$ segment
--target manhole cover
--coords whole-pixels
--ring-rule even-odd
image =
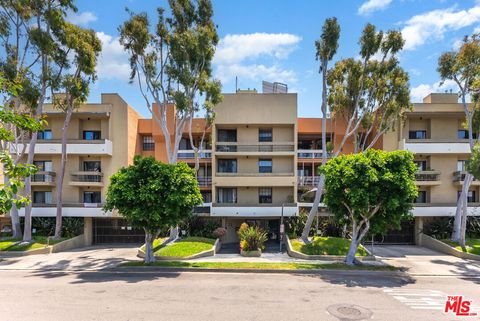
[[[372,316],[372,312],[367,309],[357,305],[345,304],[335,304],[337,305],[332,305],[327,308],[328,313],[342,320],[348,321],[349,320],[363,320],[368,319]]]

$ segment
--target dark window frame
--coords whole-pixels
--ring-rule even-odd
[[[263,159],[259,159],[258,164],[258,169],[259,173],[272,173],[273,169],[273,162],[271,158],[268,159],[264,158],[266,159],[261,158]],[[270,166],[261,165],[261,162],[270,162]]]
[[[53,139],[53,137],[52,130],[48,129],[44,129],[43,131],[38,131],[37,134],[37,139],[42,140],[49,140]],[[45,136],[45,133],[49,133],[48,137]]]
[[[238,169],[238,164],[237,159],[218,159],[217,162],[217,172],[220,173],[237,173]],[[230,161],[232,164],[225,167],[223,166]]]
[[[427,139],[427,131],[425,130],[410,130],[409,133],[409,139]],[[421,135],[417,135],[420,133],[421,133]]]
[[[84,130],[82,136],[84,141],[85,140],[100,140],[101,138],[101,131],[97,130]],[[88,138],[88,134],[90,133],[92,134],[92,138]]]
[[[217,132],[217,142],[237,142],[237,129],[218,129]]]
[[[237,193],[237,188],[231,187],[220,187],[218,188],[217,189],[217,203],[224,204],[233,204],[237,203],[237,198],[238,200]],[[220,194],[220,190],[231,190],[233,192],[231,197],[232,201],[226,202],[225,203],[225,198],[220,199],[221,196],[225,196],[224,195],[223,191]]]
[[[154,142],[153,136],[142,136],[142,150],[145,151],[154,151],[155,149],[155,140]]]
[[[97,204],[101,203],[101,192],[99,191],[83,191],[83,203],[92,204]],[[91,197],[88,202],[87,199],[86,194],[90,194],[93,196]],[[91,201],[94,200],[96,201]]]
[[[258,141],[261,142],[272,142],[273,140],[273,129],[271,128],[259,128],[258,133]]]
[[[259,203],[262,204],[271,204],[272,202],[273,196],[272,198],[273,192],[271,187],[260,187],[259,189],[258,187]]]

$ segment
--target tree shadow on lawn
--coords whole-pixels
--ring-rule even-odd
[[[348,287],[364,287],[391,288],[400,287],[416,283],[416,279],[404,272],[384,272],[362,271],[319,271],[318,273],[310,274],[306,274],[307,277],[318,278],[326,282],[337,285],[342,285]]]

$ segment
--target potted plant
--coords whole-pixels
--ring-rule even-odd
[[[258,227],[250,227],[245,223],[243,223],[240,228],[238,233],[240,240],[240,252],[242,256],[253,257],[260,257],[262,250],[267,239],[267,235],[265,231]]]

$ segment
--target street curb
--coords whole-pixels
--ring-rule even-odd
[[[110,269],[108,271],[149,273],[156,272],[205,272],[236,273],[244,273],[267,274],[320,274],[324,273],[329,274],[355,275],[364,274],[376,274],[399,275],[399,274],[406,275],[407,273],[400,271],[386,271],[364,270],[351,270],[329,269],[305,269],[295,270],[263,269],[239,269],[217,268],[197,268],[165,267],[155,266],[151,267],[147,266],[138,266],[136,267],[118,267]]]

